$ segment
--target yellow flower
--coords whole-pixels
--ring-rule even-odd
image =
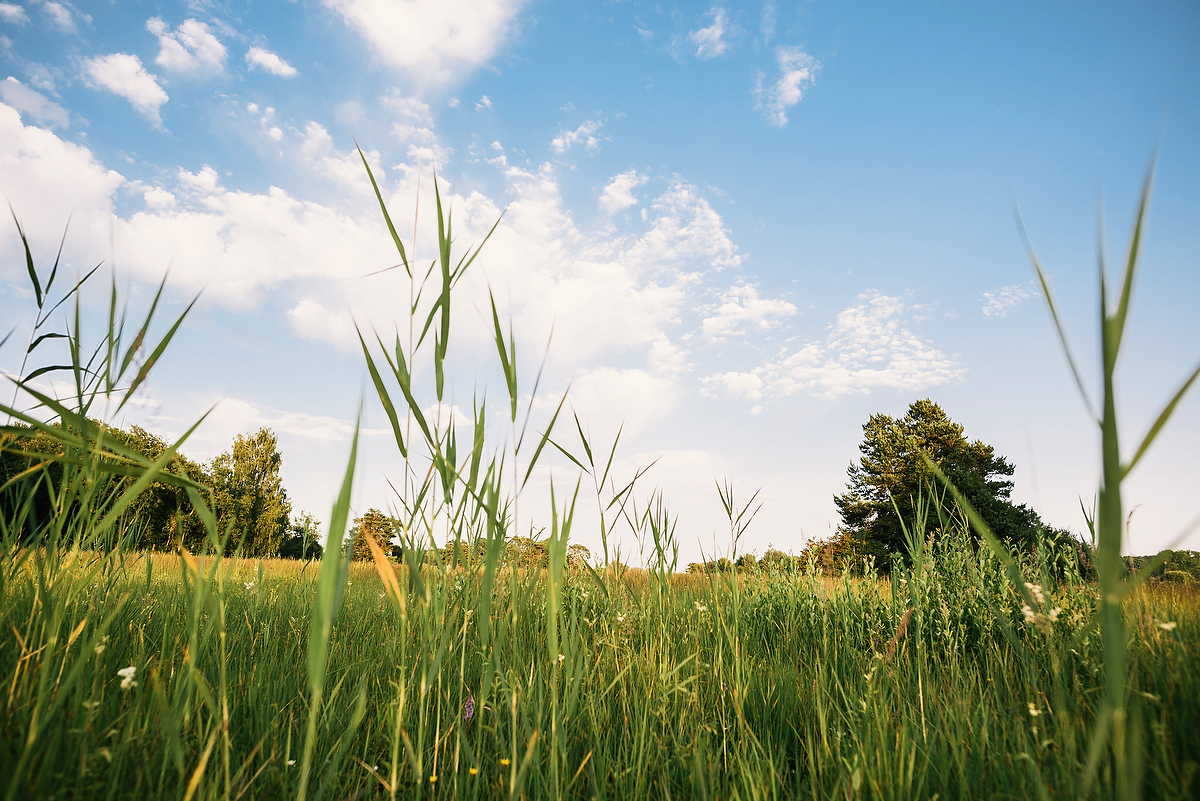
[[[510,760],[506,758],[502,758],[500,761],[500,765],[503,766],[509,766],[510,764]]]
[[[437,779],[437,775],[431,775],[429,778],[430,783],[436,783]]]
[[[473,776],[478,774],[478,770],[476,767],[472,767],[470,768],[469,769],[469,774]]]

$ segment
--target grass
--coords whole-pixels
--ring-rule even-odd
[[[18,380],[16,401],[0,410],[58,443],[0,486],[0,779],[5,798],[644,798],[1192,798],[1200,762],[1200,592],[1121,578],[1112,527],[1121,481],[1157,434],[1194,373],[1127,464],[1117,459],[1112,379],[1148,193],[1146,188],[1117,313],[1103,310],[1105,481],[1096,525],[1098,584],[1084,578],[1077,565],[1007,551],[963,499],[954,518],[933,520],[924,506],[908,524],[910,565],[897,564],[886,581],[820,576],[814,566],[680,577],[674,518],[660,493],[645,498],[610,475],[618,440],[601,448],[558,408],[544,425],[529,420],[539,381],[522,395],[515,339],[491,304],[508,431],[489,431],[486,398],[477,398],[471,440],[422,410],[444,399],[453,289],[481,250],[453,259],[452,216],[437,197],[438,255],[424,272],[412,262],[376,193],[411,285],[408,330],[391,341],[360,332],[364,360],[407,469],[394,483],[405,558],[394,564],[370,538],[372,561],[351,562],[355,543],[327,548],[320,563],[238,559],[236,533],[218,523],[205,488],[166,469],[186,435],[156,462],[107,439],[93,419],[127,403],[180,327],[176,318],[146,360],[140,357],[158,302],[132,337],[114,287],[98,344],[87,346],[77,284],[58,300],[28,258],[39,314],[28,352],[61,343],[69,355]],[[125,512],[140,491],[155,480],[182,487],[208,535],[202,552],[136,553],[138,521]],[[531,525],[520,492],[545,453],[555,451],[574,463],[581,477],[565,495],[557,485],[545,511],[548,565],[533,571],[504,561],[505,541]],[[595,500],[605,556],[597,565],[570,566],[566,556],[579,503]],[[733,555],[757,508],[719,484]],[[646,570],[627,570],[608,546],[616,526],[627,526],[644,548]],[[331,517],[329,543],[345,538],[358,436]],[[72,386],[67,398],[39,393],[34,378],[56,372]],[[52,307],[74,299],[74,314],[48,338]],[[414,360],[430,356],[434,387],[413,383]],[[0,448],[23,429],[0,429]]]

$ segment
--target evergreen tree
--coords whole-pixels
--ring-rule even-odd
[[[953,501],[944,491],[920,455],[923,451],[939,466],[1000,538],[1015,544],[1031,543],[1042,524],[1037,514],[1027,506],[1011,503],[1013,465],[980,440],[968,441],[961,425],[951,421],[939,405],[928,399],[914,401],[903,418],[897,419],[885,414],[872,415],[863,427],[862,458],[849,466],[847,492],[834,498],[842,518],[841,535],[861,545],[863,552],[875,554],[884,565],[888,556],[907,552],[901,519],[907,526],[914,518],[918,496],[930,504],[929,528],[937,527],[938,515],[933,503],[941,503],[944,517],[955,513]]]

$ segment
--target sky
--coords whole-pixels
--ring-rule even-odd
[[[517,337],[522,393],[538,431],[563,395],[600,449],[623,427],[614,470],[620,480],[653,463],[637,486],[640,504],[658,489],[676,518],[681,563],[731,548],[715,485],[729,478],[744,501],[757,491],[762,507],[738,549],[795,551],[839,525],[835,504],[871,413],[898,415],[925,396],[1016,465],[1014,500],[1032,505],[1047,523],[1080,532],[1098,482],[1098,434],[1075,390],[1013,216],[1018,211],[1048,273],[1086,381],[1097,386],[1097,241],[1117,264],[1125,254],[1140,186],[1156,151],[1155,187],[1118,389],[1124,448],[1128,454],[1200,356],[1200,6],[1182,3],[550,3],[539,0],[266,0],[262,2],[77,2],[2,0],[0,15],[0,188],[29,236],[37,263],[48,269],[70,218],[62,262],[72,276],[101,263],[140,309],[168,271],[167,314],[201,297],[136,402],[113,421],[175,438],[213,408],[182,451],[202,461],[228,449],[233,436],[267,426],[278,434],[292,505],[327,521],[363,398],[363,436],[354,512],[396,507],[389,483],[403,471],[381,409],[373,399],[353,326],[391,337],[406,321],[409,286],[397,258],[354,144],[362,145],[414,262],[434,258],[434,172],[462,251],[500,224],[456,291],[446,402],[467,412],[485,394],[498,446],[506,434],[505,393],[490,337],[489,289]],[[1173,542],[1200,509],[1200,400],[1191,395],[1125,485],[1129,553],[1200,546],[1200,532]],[[15,224],[0,224],[0,319],[25,337],[34,307]],[[531,483],[521,511],[533,525],[546,524],[548,487],[573,488],[578,470],[552,455]],[[600,540],[585,491],[575,538],[596,551]],[[434,404],[430,355],[415,367],[423,398]],[[0,351],[0,370],[17,373],[22,352],[11,343]],[[93,334],[104,308],[99,290],[84,297]],[[639,543],[622,534],[622,551],[636,562]],[[564,428],[559,439],[578,452],[578,437]],[[528,396],[544,354],[539,394]]]

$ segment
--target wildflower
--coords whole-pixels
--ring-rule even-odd
[[[500,765],[503,766],[508,766],[511,764],[509,759],[507,758],[504,758],[500,759]]]
[[[1037,615],[1028,605],[1023,603],[1021,609],[1028,623],[1033,623],[1037,620]]]
[[[558,660],[556,661],[561,664],[565,659],[565,655],[561,653],[558,656]]]
[[[137,670],[135,666],[130,666],[117,671],[117,675],[122,678],[120,688],[123,690],[128,690],[137,685],[135,678]]]
[[[256,582],[252,580],[252,581],[244,583],[245,588],[248,592],[254,589]]]
[[[95,646],[94,650],[95,650],[96,655],[100,655],[106,650],[106,645],[109,639],[108,635],[105,635]]]
[[[616,619],[618,623],[623,623],[625,619],[625,615],[618,615]]]
[[[1050,610],[1048,614],[1049,619],[1052,623],[1057,621],[1058,618],[1062,611],[1061,608],[1055,607]]]
[[[1045,600],[1042,587],[1040,585],[1027,582],[1025,584],[1026,589],[1030,592],[1036,602],[1040,605],[1045,603]]]
[[[469,774],[473,776],[478,774],[478,770],[476,767],[470,767],[469,770]]]
[[[286,764],[290,767],[290,766],[294,766],[296,764],[296,760],[294,759],[289,759]]]
[[[463,717],[464,721],[469,723],[473,718],[475,711],[475,705],[473,696],[469,694],[463,709]]]
[[[1177,623],[1172,621],[1165,622],[1156,624],[1159,628],[1165,631],[1173,631],[1177,627]]]
[[[700,603],[697,600],[694,604],[696,610],[702,613],[707,611],[707,606]]]
[[[585,599],[589,598],[589,593],[585,591],[584,590],[581,594],[583,599]]]
[[[437,775],[432,775],[428,778],[431,784],[436,783],[437,779],[438,779]]]
[[[1037,717],[1041,714],[1036,705],[1036,704],[1032,703],[1028,703],[1028,707],[1029,713],[1031,717]]]

